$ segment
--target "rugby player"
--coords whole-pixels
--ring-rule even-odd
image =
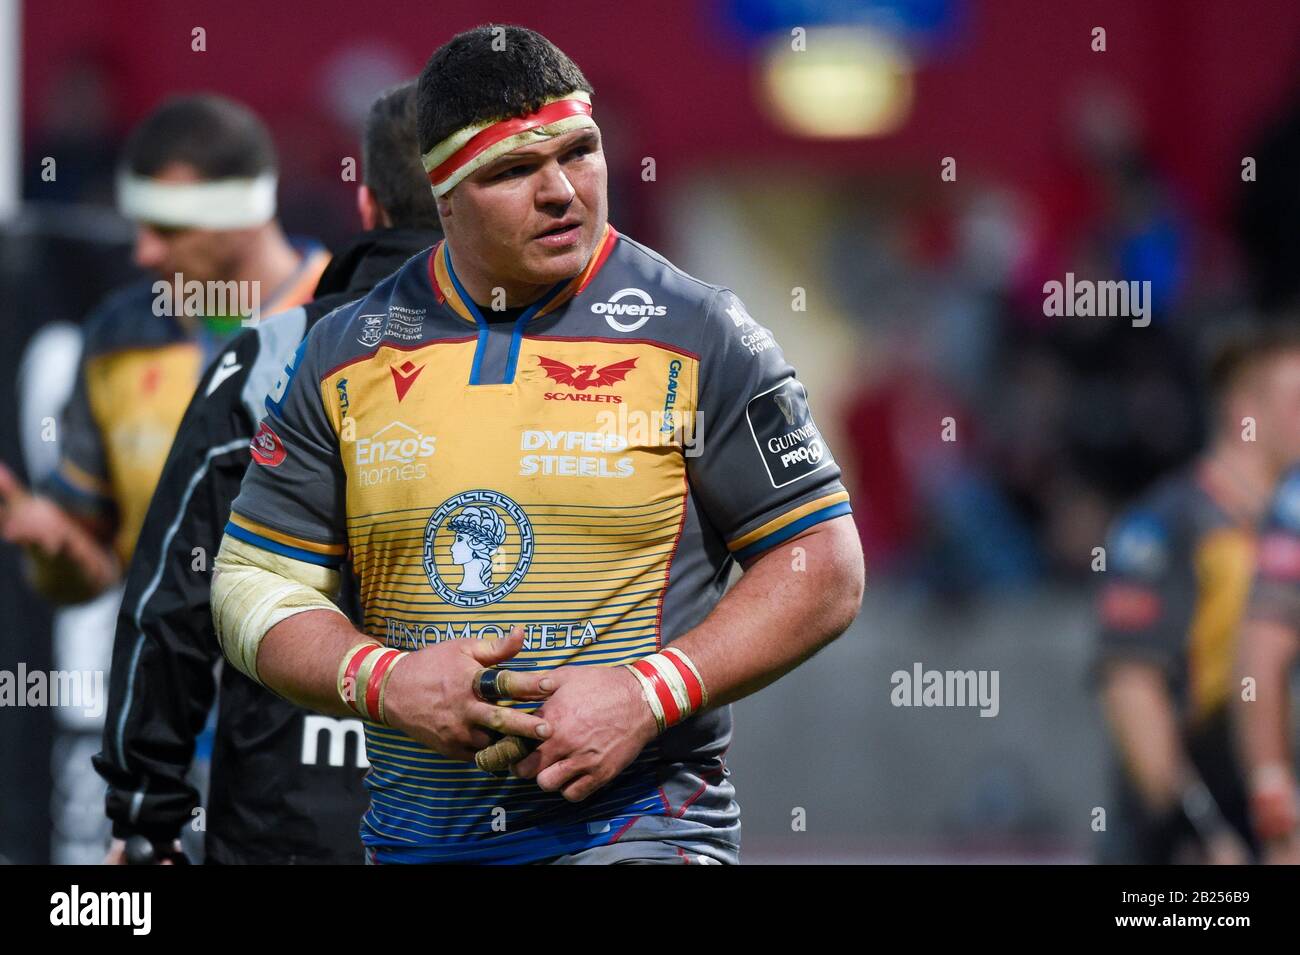
[[[1234,706],[1241,753],[1247,780],[1251,820],[1266,863],[1300,864],[1300,799],[1294,761],[1295,738],[1292,730],[1291,677],[1300,647],[1300,467],[1294,467],[1283,476],[1272,499],[1262,531],[1253,586],[1240,639]]]
[[[77,604],[103,594],[103,603],[86,608],[93,624],[56,618],[55,651],[61,669],[107,672],[112,639],[111,618],[144,516],[181,416],[205,366],[240,325],[245,303],[266,314],[307,301],[329,256],[317,243],[287,240],[275,218],[276,156],[270,136],[257,117],[240,104],[209,94],[170,99],[144,119],[125,142],[118,178],[118,211],[136,223],[135,262],[153,276],[130,284],[110,296],[87,320],[73,390],[57,431],[60,459],[56,472],[33,494],[0,466],[0,537],[24,547],[35,588],[57,604]],[[85,861],[101,858],[108,826],[99,807],[100,782],[90,763],[104,731],[100,721],[59,711],[53,757],[56,825],[52,847],[57,858]]]
[[[724,758],[731,734],[730,703],[777,679],[847,629],[860,606],[864,569],[846,490],[790,364],[733,293],[688,275],[607,223],[607,175],[589,82],[570,59],[542,36],[518,26],[485,26],[458,35],[433,54],[419,80],[420,144],[446,240],[311,330],[285,381],[274,389],[215,566],[213,616],[228,661],[276,692],[325,713],[366,719],[371,804],[361,824],[369,862],[736,862],[740,815]],[[542,741],[505,779],[471,763],[494,739],[489,731]],[[347,550],[359,580],[364,626],[356,630],[330,601]],[[724,597],[729,571],[737,561],[746,572]]]
[[[1217,351],[1210,373],[1214,425],[1207,449],[1188,468],[1163,481],[1115,521],[1106,550],[1108,563],[1097,606],[1100,626],[1098,654],[1101,700],[1121,766],[1101,860],[1112,862],[1167,863],[1181,859],[1225,863],[1248,861],[1254,850],[1242,777],[1233,741],[1230,716],[1236,635],[1245,607],[1254,561],[1256,530],[1278,476],[1300,453],[1300,340],[1294,334],[1260,333],[1237,336]]]
[[[372,106],[365,131],[357,206],[364,231],[339,250],[320,279],[311,303],[269,319],[236,338],[209,368],[183,420],[144,523],[129,572],[117,629],[103,748],[94,764],[108,784],[107,809],[116,839],[108,861],[125,861],[125,839],[143,835],[157,860],[174,857],[181,827],[192,824],[199,795],[186,778],[198,734],[216,695],[219,702],[205,822],[205,861],[219,863],[361,863],[358,823],[365,806],[363,733],[360,721],[316,717],[257,686],[232,666],[222,668],[219,695],[213,668],[222,655],[212,628],[208,571],[250,456],[249,443],[263,413],[263,397],[290,361],[305,331],[332,309],[358,297],[441,237],[434,202],[419,160],[414,81],[382,94]]]
[[[227,307],[224,314],[189,314],[198,303],[193,288],[220,290],[226,302],[255,302],[267,314],[307,302],[329,257],[319,244],[289,241],[275,219],[276,154],[268,132],[257,117],[239,103],[213,95],[195,95],[168,100],[144,120],[127,139],[118,181],[118,209],[138,226],[133,260],[156,277],[138,281],[113,294],[87,321],[81,363],[60,430],[61,464],[38,495],[28,492],[7,469],[0,467],[0,536],[27,549],[36,587],[55,603],[80,603],[116,584],[131,556],[150,500],[182,414],[207,363],[241,325],[242,314]],[[248,294],[225,295],[244,287]]]

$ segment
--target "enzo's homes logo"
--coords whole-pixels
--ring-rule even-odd
[[[1073,272],[1067,272],[1065,283],[1050,280],[1044,284],[1044,315],[1050,317],[1133,317],[1132,327],[1147,327],[1151,320],[1151,281],[1096,281],[1084,279],[1076,280]]]
[[[89,718],[97,718],[105,712],[104,671],[27,671],[25,663],[20,662],[16,671],[0,670],[0,707],[82,707],[84,715]]]
[[[427,477],[427,466],[420,460],[432,456],[436,449],[436,436],[424,434],[398,420],[389,424],[369,438],[360,438],[355,443],[355,462],[358,467],[358,477],[362,487],[393,481],[418,480]]]
[[[980,717],[995,717],[999,711],[999,670],[925,670],[920,662],[915,662],[911,671],[898,670],[891,674],[891,703],[896,707],[980,707]]]
[[[647,323],[650,317],[658,317],[666,315],[667,310],[666,306],[655,305],[651,296],[640,288],[625,288],[616,292],[605,302],[596,302],[591,305],[591,312],[605,316],[607,324],[616,331],[625,332],[636,331]],[[618,321],[615,316],[634,317],[638,320],[629,323]],[[624,301],[629,298],[635,301]]]
[[[134,935],[148,935],[151,930],[151,893],[147,891],[93,892],[81,892],[78,884],[73,884],[68,892],[58,892],[51,895],[50,925],[58,926],[130,926]]]
[[[178,317],[237,318],[247,325],[256,324],[260,319],[260,280],[202,281],[184,279],[182,273],[176,272],[171,281],[161,279],[154,282],[152,288],[154,295],[152,306],[153,314],[159,317]]]

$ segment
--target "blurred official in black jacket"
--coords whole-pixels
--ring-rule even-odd
[[[187,773],[218,687],[214,667],[221,656],[209,605],[211,565],[250,457],[249,444],[265,411],[263,403],[311,325],[338,306],[357,299],[410,258],[440,239],[436,208],[418,155],[413,82],[384,93],[372,107],[366,131],[358,206],[365,231],[337,253],[318,283],[313,302],[267,319],[233,341],[206,371],[182,422],[137,542],[117,626],[103,748],[93,762],[108,784],[107,807],[115,838],[107,862],[127,862],[124,841],[142,835],[160,860],[179,852],[179,835],[186,824],[206,831],[206,860],[215,863],[360,863],[363,859],[357,826],[368,801],[361,781],[366,765],[361,721],[314,715],[262,689],[232,667],[223,666],[206,815]],[[342,607],[357,606],[346,578]]]

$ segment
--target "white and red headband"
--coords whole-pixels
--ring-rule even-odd
[[[265,224],[275,216],[277,177],[272,171],[253,178],[234,178],[184,183],[165,182],[122,170],[117,179],[117,202],[120,213],[128,219],[168,227],[212,229],[216,230],[250,228]]]
[[[543,141],[581,128],[595,127],[589,95],[582,91],[575,91],[547,101],[534,114],[465,127],[449,136],[421,156],[435,197],[441,197],[469,175],[519,146]]]

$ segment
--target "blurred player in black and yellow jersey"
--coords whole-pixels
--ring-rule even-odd
[[[1278,486],[1262,528],[1254,584],[1239,640],[1237,682],[1242,691],[1233,697],[1241,757],[1248,784],[1251,819],[1264,863],[1300,864],[1300,789],[1297,785],[1291,707],[1291,677],[1300,646],[1300,467],[1291,467]]]
[[[265,391],[289,363],[304,333],[334,308],[361,297],[393,271],[441,238],[435,205],[418,155],[415,83],[385,91],[371,107],[362,144],[362,182],[357,185],[357,205],[364,231],[337,248],[311,303],[265,319],[235,339],[209,367],[181,424],[141,531],[118,620],[103,747],[93,762],[109,788],[106,807],[116,839],[107,861],[126,862],[128,841],[148,840],[160,861],[191,820],[200,798],[189,776],[199,729],[215,697],[217,710],[204,839],[204,861],[217,864],[346,863],[363,861],[357,826],[368,799],[361,782],[366,762],[360,721],[315,716],[254,684],[232,666],[213,672],[221,653],[212,624],[208,575],[193,570],[194,550],[215,554],[250,457],[250,442],[265,411]]]
[[[1103,707],[1121,765],[1115,800],[1109,807],[1103,862],[1169,863],[1174,861],[1245,862],[1253,855],[1253,839],[1247,818],[1245,791],[1232,743],[1228,705],[1232,696],[1236,633],[1246,604],[1255,558],[1256,532],[1276,480],[1300,452],[1300,335],[1260,333],[1237,337],[1216,355],[1210,374],[1214,403],[1209,448],[1187,469],[1161,482],[1114,523],[1106,550],[1107,566],[1099,596],[1099,672]]]
[[[143,121],[126,143],[118,186],[119,211],[137,223],[135,263],[154,275],[115,292],[88,320],[76,384],[59,430],[61,463],[53,479],[35,495],[26,491],[8,471],[0,468],[0,535],[29,552],[37,588],[55,602],[76,604],[114,585],[131,556],[139,530],[177,427],[204,368],[250,313],[268,314],[308,302],[329,256],[319,244],[290,242],[275,219],[277,157],[267,129],[249,110],[232,101],[209,94],[170,99]]]

